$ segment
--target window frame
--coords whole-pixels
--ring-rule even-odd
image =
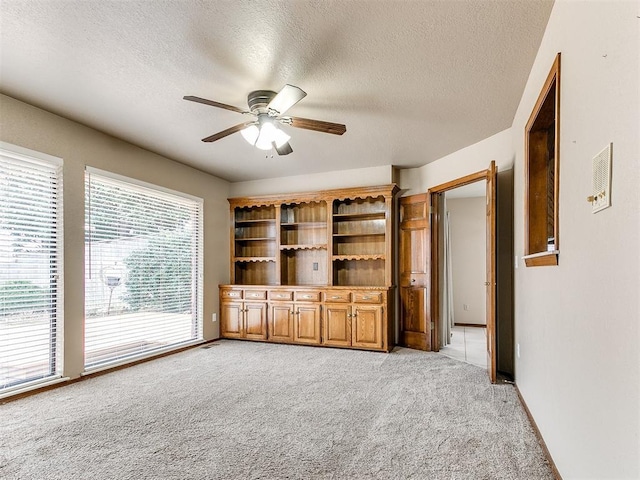
[[[0,398],[35,389],[65,380],[63,376],[64,366],[64,228],[63,159],[46,153],[40,152],[6,142],[0,140],[0,156],[9,158],[22,163],[49,168],[55,176],[55,193],[50,197],[55,205],[55,213],[52,217],[55,234],[53,247],[54,255],[49,257],[49,272],[50,284],[56,284],[50,288],[51,299],[48,346],[49,354],[49,373],[18,381],[0,388]]]

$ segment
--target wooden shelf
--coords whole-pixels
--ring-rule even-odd
[[[236,257],[234,258],[235,262],[241,262],[245,263],[250,262],[275,262],[277,258],[273,257]]]
[[[335,255],[332,257],[333,261],[338,261],[359,260],[384,260],[386,255],[378,254],[372,254],[370,255]]]
[[[275,237],[254,237],[252,238],[236,238],[235,241],[239,242],[258,241],[275,241]]]
[[[281,223],[282,228],[326,228],[327,226],[326,222],[288,222],[286,223]]]
[[[383,210],[382,212],[351,213],[334,213],[333,216],[334,221],[344,221],[361,220],[365,220],[384,219],[386,214]]]
[[[541,266],[547,266],[558,265],[559,250],[555,250],[551,251],[547,251],[523,256],[522,259],[524,260],[526,267]]]
[[[240,220],[236,219],[234,224],[238,225],[247,224],[247,225],[265,223],[275,223],[276,219],[250,219]]]
[[[380,236],[384,237],[386,233],[382,232],[380,233],[361,233],[333,234],[334,239],[335,238],[344,238],[363,237]]]
[[[327,244],[300,244],[298,245],[282,245],[280,246],[280,250],[306,250],[321,249],[325,249],[327,248]]]

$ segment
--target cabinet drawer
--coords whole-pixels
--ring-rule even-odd
[[[353,303],[368,303],[375,304],[382,303],[382,294],[379,292],[353,292]]]
[[[242,299],[242,290],[221,289],[221,298],[224,299]]]
[[[265,300],[266,298],[266,291],[262,290],[245,290],[244,295],[245,300]]]
[[[320,291],[295,291],[295,301],[317,302],[321,301],[320,300]]]
[[[325,302],[330,303],[349,303],[351,295],[349,292],[333,291],[325,292]]]
[[[292,301],[293,299],[293,292],[289,291],[270,291],[269,294],[269,300],[284,301]]]

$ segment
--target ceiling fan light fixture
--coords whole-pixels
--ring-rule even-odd
[[[274,141],[277,147],[279,148],[286,144],[291,138],[289,135],[282,130],[278,128],[277,128],[275,132],[275,137]]]
[[[254,146],[258,138],[260,131],[257,125],[254,124],[247,127],[240,132],[245,140],[251,145]]]
[[[289,142],[290,136],[278,128],[270,121],[263,121],[260,129],[259,134],[255,143],[256,147],[263,150],[270,150],[275,142],[278,148]]]
[[[255,146],[260,149],[265,150],[270,150],[272,147],[272,143],[274,139],[276,127],[270,122],[263,122],[260,128],[260,133],[256,141]]]

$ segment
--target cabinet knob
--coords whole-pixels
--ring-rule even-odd
[[[414,283],[416,282],[416,279],[411,279],[411,282]]]

